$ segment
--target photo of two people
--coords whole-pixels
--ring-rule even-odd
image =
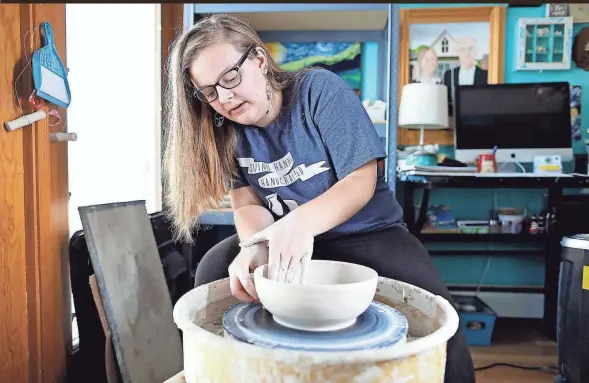
[[[453,116],[453,96],[457,85],[472,85],[487,84],[488,80],[489,42],[490,37],[489,23],[461,23],[459,24],[413,24],[410,28],[410,82],[437,83],[446,85],[448,89],[449,115]]]

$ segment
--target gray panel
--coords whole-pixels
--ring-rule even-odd
[[[183,356],[179,332],[173,320],[172,313],[173,308],[152,228],[144,201],[127,202],[80,207],[79,210],[84,232],[111,333],[121,375],[124,383],[161,383],[183,369]]]

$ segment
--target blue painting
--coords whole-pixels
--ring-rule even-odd
[[[356,90],[357,94],[360,95],[361,83],[361,59],[362,45],[358,42],[314,42],[310,43],[265,43],[265,47],[282,70],[291,71],[306,67],[313,66],[325,68],[339,75]]]
[[[575,85],[570,86],[570,97],[571,119],[571,127],[573,140],[579,141],[582,137],[581,114],[581,86]]]

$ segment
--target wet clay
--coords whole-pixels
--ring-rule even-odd
[[[218,336],[225,336],[222,324],[223,315],[228,308],[240,301],[232,297],[228,297],[212,303],[202,310],[197,311],[192,319],[193,323],[202,328]],[[376,301],[386,304],[398,310],[406,316],[422,318],[423,314],[417,310],[412,310],[406,306],[394,304],[392,301],[382,296],[377,296],[374,297]],[[413,341],[427,335],[427,330],[421,326],[411,325],[410,323],[407,338],[407,342]]]

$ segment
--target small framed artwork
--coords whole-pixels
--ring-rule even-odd
[[[572,17],[548,17],[546,18],[520,18],[519,21],[517,55],[517,70],[565,70],[571,68],[571,54],[573,39],[573,22]]]
[[[451,118],[454,114],[453,97],[457,86],[503,83],[505,11],[505,6],[478,7],[458,7],[411,9],[401,10],[400,17],[399,87],[399,98],[403,85],[413,82],[439,83],[447,86],[448,96],[448,112]],[[427,131],[427,142],[445,145],[454,145],[453,131]],[[405,129],[398,129],[398,145],[412,145],[418,142],[418,133]]]
[[[565,3],[551,3],[546,5],[546,17],[568,17],[570,14],[569,4]]]
[[[546,17],[572,17],[574,23],[585,23],[589,22],[589,4],[573,3],[551,3],[546,5]]]

